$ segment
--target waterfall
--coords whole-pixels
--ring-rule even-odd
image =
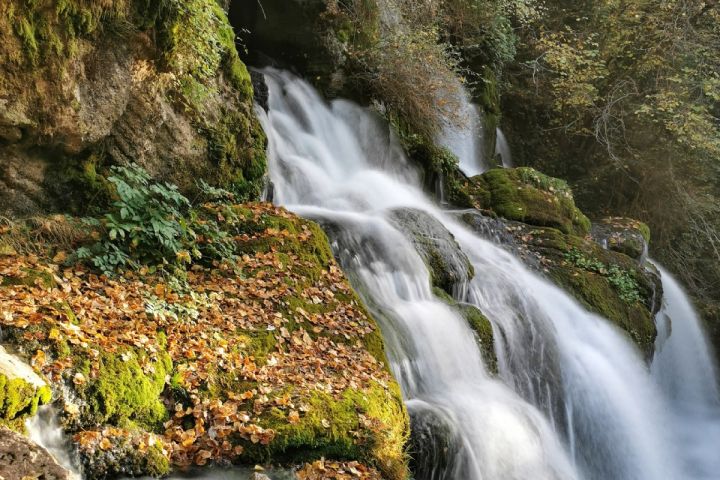
[[[395,227],[389,217],[394,209],[408,207],[420,209],[444,221],[443,215],[420,190],[418,177],[408,164],[386,125],[366,111],[346,101],[325,104],[308,84],[282,72],[267,70],[266,77],[270,92],[269,111],[261,120],[269,138],[270,173],[276,189],[274,200],[303,215],[316,219],[327,226],[339,258],[381,323],[393,372],[400,383],[410,412],[413,417],[430,415],[446,425],[453,447],[446,471],[433,473],[431,478],[478,479],[579,479],[553,429],[539,411],[487,372],[471,330],[458,312],[436,298],[431,291],[426,267],[408,239]]]
[[[513,167],[511,153],[509,145],[505,136],[501,129],[498,127],[496,131],[495,156],[500,158],[500,164],[505,168],[509,168]]]
[[[61,466],[67,470],[70,474],[70,480],[80,480],[82,476],[73,456],[70,441],[63,431],[54,408],[50,405],[46,405],[39,408],[35,416],[27,420],[25,423],[29,438],[38,445],[44,448],[56,461]]]
[[[442,130],[437,139],[438,144],[452,151],[458,158],[460,168],[464,174],[470,177],[480,174],[488,168],[485,162],[483,151],[484,137],[482,113],[479,107],[471,102],[470,94],[465,87],[458,81],[449,94],[455,97],[452,103],[456,103],[459,107],[456,118],[446,119]]]
[[[439,444],[422,449],[429,458],[441,457],[437,466],[416,473],[418,479],[460,479],[569,478],[635,480],[677,480],[695,478],[678,450],[678,431],[662,390],[627,336],[603,318],[588,312],[567,294],[528,270],[514,256],[468,230],[421,192],[418,180],[385,124],[360,107],[342,100],[325,103],[308,84],[281,71],[265,70],[270,93],[269,112],[258,112],[269,139],[270,174],[276,187],[275,201],[294,211],[319,221],[329,233],[337,256],[381,324],[393,372],[400,383],[415,426],[425,440]],[[484,367],[479,350],[463,317],[431,294],[428,271],[410,241],[394,227],[391,213],[403,208],[419,209],[439,221],[453,234],[474,267],[476,277],[456,290],[457,300],[475,305],[493,322],[499,377],[494,379]],[[663,373],[674,377],[682,359],[672,358]]]
[[[682,453],[688,478],[700,480],[717,479],[720,475],[720,453],[717,448],[720,443],[720,396],[717,373],[712,352],[700,324],[700,320],[687,296],[678,283],[665,269],[658,267],[661,273],[664,294],[662,307],[656,318],[658,330],[655,354],[651,367],[652,374],[667,398],[672,411],[672,420],[677,436],[675,440],[678,450]]]

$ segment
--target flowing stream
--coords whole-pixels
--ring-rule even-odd
[[[660,268],[664,292],[663,306],[656,318],[658,329],[654,359],[651,368],[652,374],[662,389],[671,408],[671,421],[675,431],[677,447],[683,458],[687,478],[707,480],[720,478],[720,393],[717,380],[717,370],[713,360],[713,354],[700,325],[700,320],[678,282],[664,269]]]
[[[687,393],[676,383],[698,362],[711,366],[709,354],[701,358],[685,352],[703,337],[695,324],[695,334],[663,334],[666,340],[653,365],[653,375],[628,338],[604,319],[586,311],[564,292],[528,270],[510,254],[462,226],[422,193],[418,179],[385,123],[366,110],[340,99],[326,104],[308,84],[282,71],[266,70],[270,111],[260,114],[269,139],[270,174],[275,188],[275,201],[300,214],[318,220],[330,234],[336,255],[381,323],[393,372],[400,383],[415,426],[423,433],[423,451],[435,463],[416,472],[418,479],[559,479],[676,480],[708,478],[703,471],[720,475],[712,443],[694,437],[705,449],[695,448],[691,463],[681,436],[683,419],[710,422],[717,409],[708,392]],[[474,267],[475,277],[462,279],[454,288],[456,300],[477,306],[493,323],[499,373],[496,379],[488,373],[473,334],[461,314],[433,295],[426,266],[410,240],[396,224],[397,211],[419,211],[438,222],[454,235]],[[683,322],[694,315],[682,292],[675,297],[670,292],[665,313],[686,302]],[[713,369],[703,367],[697,388],[715,384]]]

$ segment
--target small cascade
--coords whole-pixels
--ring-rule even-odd
[[[452,95],[457,96],[454,103],[459,104],[458,118],[446,119],[444,127],[437,139],[438,144],[444,146],[458,157],[460,169],[466,176],[470,177],[480,174],[488,168],[485,161],[483,152],[484,136],[482,114],[480,108],[471,101],[470,95],[466,88],[458,81],[457,87],[453,89]]]
[[[72,453],[71,442],[62,429],[56,412],[53,406],[50,405],[40,406],[36,415],[26,421],[25,425],[30,439],[50,453],[57,463],[70,472],[70,480],[81,480],[82,476]]]
[[[720,456],[717,449],[720,444],[720,387],[713,353],[701,326],[701,322],[689,299],[677,281],[666,270],[656,265],[661,274],[664,295],[662,307],[656,317],[658,333],[654,358],[651,367],[652,376],[660,386],[672,411],[672,421],[677,432],[675,440],[678,451],[683,454],[686,478],[696,480],[717,479],[720,474]]]
[[[513,166],[510,148],[506,138],[499,126],[496,130],[495,155],[497,159],[498,156],[500,160],[500,164],[504,168],[512,168]]]

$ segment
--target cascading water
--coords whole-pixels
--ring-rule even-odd
[[[428,271],[410,242],[393,225],[390,216],[396,208],[410,207],[426,211],[437,218],[442,215],[417,187],[418,181],[384,124],[350,102],[337,101],[327,106],[307,84],[282,72],[268,71],[266,77],[270,93],[268,115],[261,118],[269,138],[269,157],[277,201],[302,214],[317,219],[330,226],[336,249],[346,269],[350,271],[381,321],[394,373],[400,382],[409,408],[414,415],[431,415],[447,426],[455,454],[444,471],[432,472],[430,478],[479,479],[565,479],[578,478],[551,427],[538,411],[487,374],[472,332],[456,311],[433,296],[428,280]]]
[[[455,154],[458,158],[460,168],[464,174],[470,177],[480,174],[487,169],[483,153],[483,147],[484,137],[482,115],[479,107],[471,102],[470,94],[464,86],[458,82],[449,94],[454,96],[453,103],[458,104],[458,111],[453,119],[447,119],[437,140],[439,144],[447,148]]]
[[[39,408],[37,414],[33,417],[27,420],[25,424],[30,439],[50,453],[57,463],[68,471],[70,475],[70,480],[79,480],[83,477],[73,458],[70,441],[63,431],[58,420],[57,414],[52,406],[47,405]]]
[[[410,243],[392,224],[388,216],[394,209],[408,206],[439,214],[417,188],[418,179],[383,124],[363,110],[347,102],[338,101],[328,107],[307,84],[280,72],[270,72],[267,76],[270,93],[270,111],[263,121],[270,143],[271,174],[275,186],[276,200],[305,215],[319,219],[331,226],[337,250],[346,268],[355,274],[361,289],[387,320],[383,325],[394,372],[402,384],[409,408],[417,412],[429,412],[449,423],[459,448],[444,478],[560,479],[576,477],[550,427],[537,411],[487,374],[471,330],[457,312],[435,298],[430,289],[426,267]]]
[[[513,257],[457,226],[451,229],[480,274],[473,280],[466,300],[475,304],[491,319],[496,330],[499,370],[503,379],[525,398],[546,412],[558,429],[567,438],[572,457],[588,479],[682,479],[672,453],[671,432],[663,428],[664,406],[640,356],[625,337],[605,320],[586,311],[562,291],[528,271]]]
[[[415,419],[416,434],[437,443],[421,450],[439,464],[416,473],[419,479],[455,479],[570,478],[636,480],[675,480],[697,478],[677,452],[676,431],[662,393],[636,349],[623,334],[602,318],[587,312],[562,291],[532,273],[510,254],[477,236],[439,209],[420,190],[418,180],[384,124],[362,109],[346,101],[323,102],[309,85],[287,74],[269,69],[266,73],[270,94],[268,115],[260,114],[269,139],[270,170],[278,203],[321,222],[329,232],[337,255],[380,321],[388,348],[392,369],[401,384],[408,406]],[[455,289],[458,300],[477,305],[493,322],[501,383],[491,377],[484,368],[478,348],[463,318],[431,294],[427,269],[411,244],[394,225],[392,213],[404,208],[418,209],[435,218],[454,234],[478,273],[472,281]]]
[[[678,451],[682,453],[688,478],[703,480],[720,478],[720,453],[717,448],[720,443],[720,395],[717,373],[712,352],[700,325],[700,321],[689,300],[676,280],[664,269],[660,268],[664,294],[662,308],[657,316],[658,335],[655,353],[651,368],[652,374],[664,393],[672,410],[671,420],[677,436],[676,441]]]
[[[495,155],[500,158],[500,164],[505,168],[510,168],[513,166],[512,162],[512,158],[511,154],[510,147],[504,134],[502,130],[498,127],[496,130],[496,134]]]

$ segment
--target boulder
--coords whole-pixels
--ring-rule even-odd
[[[593,239],[605,248],[627,255],[637,260],[641,260],[646,255],[650,238],[650,231],[648,226],[642,222],[630,218],[620,217],[607,217],[593,224],[591,232]]]
[[[437,287],[452,295],[454,288],[470,281],[474,275],[473,267],[453,236],[440,222],[425,212],[417,209],[404,208],[394,210],[390,215],[390,219],[413,243],[419,253],[423,258],[430,272],[432,284]]]
[[[475,207],[482,210],[488,210],[503,218],[538,226],[556,228],[564,233],[585,236],[590,231],[590,220],[576,207],[572,192],[566,182],[543,174],[531,168],[521,167],[505,169],[493,169],[470,179],[466,189]]]
[[[0,480],[40,479],[45,480],[70,480],[70,472],[61,467],[48,452],[22,435],[4,427],[0,426]]]

